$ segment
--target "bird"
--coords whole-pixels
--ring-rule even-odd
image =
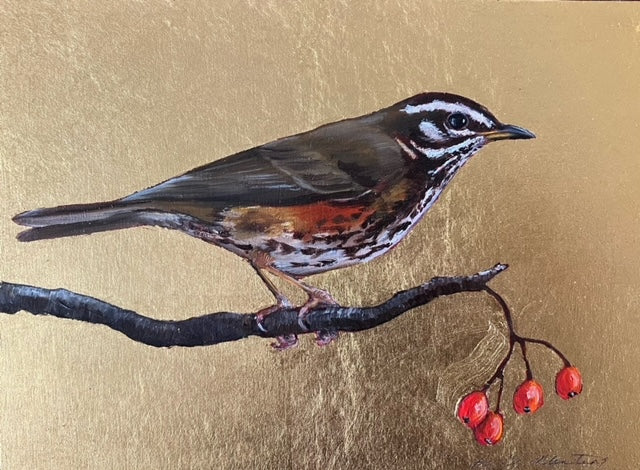
[[[266,274],[283,279],[306,292],[307,300],[299,309],[301,319],[317,305],[338,305],[330,293],[306,283],[303,279],[311,275],[368,262],[390,251],[407,236],[438,199],[452,179],[471,157],[488,143],[506,139],[530,139],[536,136],[525,128],[500,122],[487,108],[464,96],[441,92],[424,92],[408,98],[375,112],[326,124],[312,130],[285,137],[221,158],[155,185],[116,200],[37,209],[17,214],[12,221],[30,228],[19,233],[17,239],[23,242],[80,235],[139,226],[154,226],[178,230],[240,256],[250,264],[275,298],[275,304],[258,314],[260,329],[265,316],[280,308],[293,305]],[[298,344],[295,334],[277,338],[276,349],[287,349]],[[328,344],[336,338],[338,332],[316,332],[318,345]]]

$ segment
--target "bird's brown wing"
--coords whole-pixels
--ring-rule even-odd
[[[397,143],[377,129],[359,129],[356,134],[349,132],[349,122],[343,122],[343,128],[338,133],[326,126],[311,132],[282,139],[231,156],[198,168],[122,199],[124,203],[175,203],[182,207],[186,204],[215,207],[254,206],[285,206],[310,203],[326,199],[348,199],[357,198],[374,189],[382,182],[398,177],[398,163],[402,158]]]
[[[400,149],[394,140],[375,125],[367,124],[366,117],[328,125],[307,133],[285,138],[220,160],[193,170],[155,186],[118,200],[101,203],[65,206],[32,210],[18,215],[13,220],[18,224],[33,227],[17,236],[21,241],[28,241],[97,232],[141,225],[158,225],[169,227],[182,223],[172,216],[160,217],[161,213],[183,214],[205,221],[214,221],[218,213],[226,208],[242,206],[289,206],[336,199],[347,200],[358,198],[368,193],[380,191],[403,176],[407,170]]]

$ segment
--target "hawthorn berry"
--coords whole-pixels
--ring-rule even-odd
[[[500,442],[503,436],[504,426],[504,418],[500,412],[489,411],[486,417],[474,430],[474,435],[479,444],[486,446],[491,446]]]
[[[489,405],[486,393],[483,391],[474,391],[465,396],[460,402],[457,415],[462,422],[472,429],[476,427],[479,423],[483,421],[487,415],[489,409]]]
[[[513,404],[515,411],[519,414],[532,414],[542,407],[544,403],[543,389],[541,385],[534,380],[526,380],[515,389],[513,400]]]
[[[567,366],[558,372],[556,379],[556,393],[563,399],[567,400],[576,396],[582,392],[583,386],[582,376],[578,368],[571,366]]]

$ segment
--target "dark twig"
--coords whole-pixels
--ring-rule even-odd
[[[485,290],[487,282],[506,269],[507,265],[499,264],[490,269],[468,276],[434,278],[426,283],[408,290],[399,292],[383,303],[370,307],[318,307],[308,312],[305,321],[306,325],[299,325],[297,308],[284,308],[271,313],[262,322],[266,333],[258,327],[255,314],[221,312],[175,321],[166,321],[149,318],[130,310],[126,310],[94,298],[61,289],[53,290],[4,282],[0,283],[0,312],[12,314],[22,310],[38,315],[48,315],[105,325],[124,334],[135,341],[158,347],[185,346],[202,346],[237,340],[253,335],[263,337],[273,337],[294,334],[303,334],[312,331],[360,331],[383,324],[416,307],[423,305],[440,296]]]
[[[527,343],[538,344],[546,347],[555,353],[564,363],[565,367],[570,367],[571,363],[568,359],[561,351],[548,341],[539,339],[522,336],[516,333],[511,311],[507,303],[500,294],[489,287],[485,285],[482,289],[495,299],[502,308],[509,332],[509,348],[507,353],[493,374],[485,384],[483,388],[484,391],[488,390],[497,379],[501,381],[499,390],[496,410],[498,410],[500,405],[500,400],[504,383],[504,376],[505,370],[513,354],[514,350],[515,344],[519,344],[524,362],[526,367],[526,380],[533,380],[533,375],[530,363],[527,356]]]

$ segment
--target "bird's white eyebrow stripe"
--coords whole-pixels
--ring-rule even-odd
[[[465,114],[475,121],[490,128],[494,126],[494,123],[485,116],[477,111],[472,109],[461,103],[450,103],[439,100],[436,100],[431,102],[418,105],[408,105],[401,110],[408,114],[414,114],[422,112],[441,110],[452,113],[455,112],[461,112]]]

